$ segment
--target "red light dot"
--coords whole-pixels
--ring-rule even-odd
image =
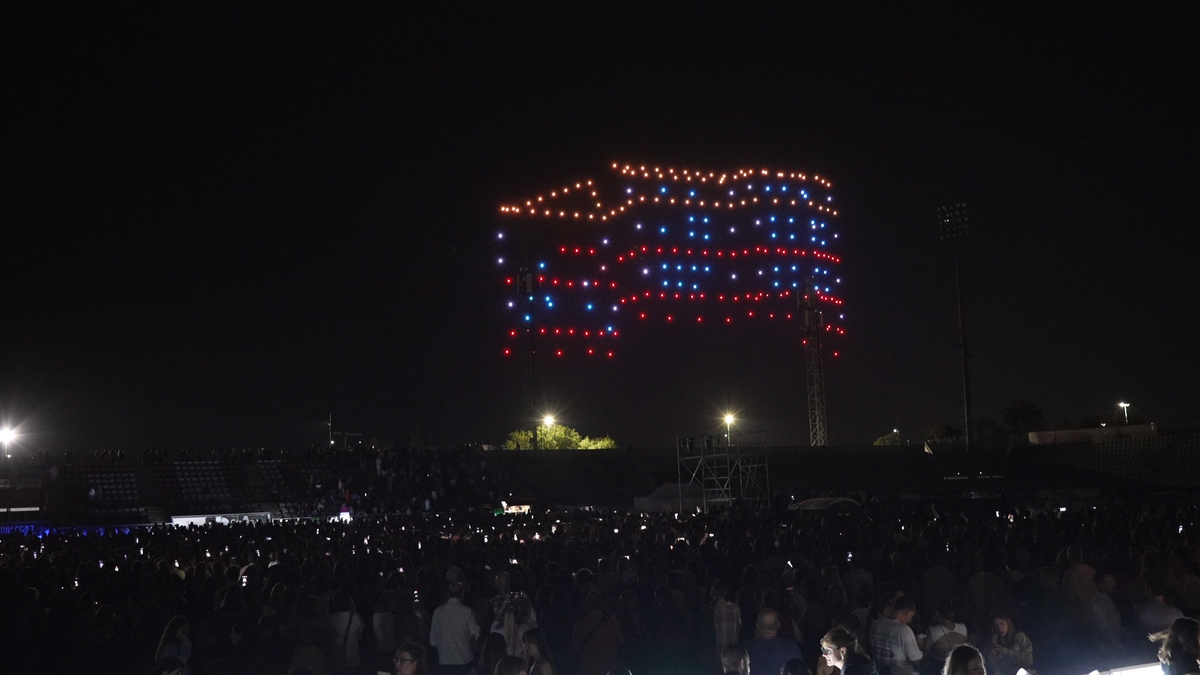
[[[511,350],[506,348],[505,350],[504,348],[504,353],[505,355],[509,355],[511,354]]]
[[[594,353],[594,349],[590,348],[586,351],[590,355]]]
[[[614,357],[613,356],[613,352],[608,352],[607,356],[610,358]]]

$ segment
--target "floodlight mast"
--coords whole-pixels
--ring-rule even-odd
[[[969,353],[966,340],[959,249],[959,241],[969,234],[969,221],[966,203],[958,203],[941,207],[937,211],[940,238],[953,244],[959,330],[959,344],[961,359],[965,426],[963,435],[965,451],[969,457],[971,447],[972,412],[969,368]]]

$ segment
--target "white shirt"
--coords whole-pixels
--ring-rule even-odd
[[[922,658],[923,654],[917,645],[914,633],[909,626],[894,619],[883,618],[876,621],[871,628],[871,643],[873,654],[876,660],[889,666],[893,675],[911,675],[916,671],[915,664]]]
[[[448,665],[464,665],[472,662],[474,657],[470,638],[479,638],[480,628],[475,619],[473,611],[458,599],[452,597],[434,611],[431,623],[430,645],[436,647],[438,652],[439,662]]]
[[[334,612],[328,615],[328,622],[335,637],[335,648],[344,646],[346,653],[346,666],[356,666],[360,664],[359,645],[359,639],[364,627],[363,623],[356,612]],[[347,621],[349,621],[349,629],[347,632]]]

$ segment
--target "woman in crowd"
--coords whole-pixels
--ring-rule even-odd
[[[427,675],[426,652],[421,646],[409,643],[404,645],[398,649],[393,660],[396,675]]]
[[[155,654],[154,661],[159,662],[168,657],[173,657],[183,664],[183,671],[185,675],[188,671],[187,665],[191,655],[190,628],[190,622],[183,616],[178,615],[172,618],[164,630]]]
[[[1168,631],[1150,635],[1150,640],[1162,643],[1158,653],[1164,675],[1189,675],[1200,672],[1200,621],[1186,617],[1181,617],[1174,620]]]
[[[987,675],[987,671],[984,665],[983,657],[979,650],[970,644],[962,644],[953,649],[947,659],[941,675]]]
[[[475,670],[476,675],[493,675],[496,665],[504,656],[508,655],[507,643],[503,635],[496,632],[487,634],[480,652]]]
[[[956,621],[956,610],[953,601],[945,600],[937,608],[934,615],[934,621],[927,630],[927,641],[921,646],[925,656],[920,671],[925,675],[935,675],[941,672],[948,656],[954,648],[967,641],[967,629],[965,625]]]
[[[835,628],[823,636],[820,642],[822,656],[826,666],[839,669],[842,675],[876,675],[876,669],[872,660],[865,650],[860,646],[855,634],[843,628]]]
[[[529,675],[525,661],[521,658],[515,656],[505,655],[497,664],[493,675]]]
[[[387,588],[381,593],[371,618],[376,652],[385,657],[394,653],[399,646],[397,622],[397,614],[399,607],[399,602],[396,591]]]
[[[331,660],[337,668],[357,668],[360,664],[359,640],[364,628],[363,623],[354,609],[353,600],[346,591],[336,591],[330,601],[330,611],[327,618],[329,632],[333,637],[333,643],[330,648]]]
[[[1028,637],[1016,629],[1009,615],[1005,613],[997,613],[992,620],[991,632],[986,661],[989,671],[994,675],[1015,675],[1019,669],[1033,666],[1033,647]]]
[[[548,642],[544,631],[538,628],[534,628],[527,631],[524,636],[525,651],[529,675],[555,675],[556,671]]]

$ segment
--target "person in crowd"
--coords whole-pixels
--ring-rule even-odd
[[[1120,652],[1122,647],[1120,613],[1113,599],[1116,589],[1116,581],[1113,573],[1106,571],[1098,571],[1096,575],[1097,594],[1093,597],[1091,612],[1091,623],[1093,627],[1092,643],[1099,653],[1110,658]]]
[[[393,655],[399,646],[398,641],[397,615],[399,608],[398,594],[392,589],[386,589],[380,595],[371,618],[372,630],[374,638],[376,652],[380,654]]]
[[[1016,675],[1018,669],[1031,667],[1033,663],[1033,646],[1028,637],[1016,629],[1008,613],[998,613],[992,618],[990,636],[985,653],[987,668],[994,675]]]
[[[428,668],[425,649],[419,645],[408,643],[398,648],[393,659],[394,675],[428,675]]]
[[[160,662],[168,657],[177,659],[182,665],[184,675],[188,673],[188,664],[191,656],[192,646],[190,639],[190,623],[186,617],[178,615],[172,618],[164,629],[154,656],[155,662]]]
[[[1182,610],[1166,602],[1167,584],[1159,577],[1152,577],[1146,581],[1146,599],[1134,605],[1134,611],[1137,628],[1141,631],[1147,633],[1159,633],[1169,630],[1175,620],[1183,616]]]
[[[909,596],[899,595],[892,604],[892,617],[881,617],[872,624],[870,635],[872,652],[876,663],[886,666],[892,675],[913,675],[924,653],[918,647],[915,635],[909,625],[915,614],[915,603]]]
[[[1157,653],[1164,675],[1191,675],[1200,672],[1200,621],[1187,617],[1181,617],[1174,620],[1169,629],[1149,636],[1151,640],[1162,643]]]
[[[784,665],[781,671],[781,675],[812,675],[812,672],[802,659],[789,659]]]
[[[593,589],[588,592],[585,600],[586,614],[575,622],[570,645],[580,664],[580,672],[584,675],[602,675],[618,663],[618,651],[623,638],[619,622],[603,612],[603,596],[599,590]]]
[[[438,652],[439,673],[468,675],[474,662],[474,643],[479,639],[481,631],[472,610],[463,603],[465,589],[461,582],[456,581],[450,583],[448,588],[449,598],[434,611],[431,624],[430,643]]]
[[[504,636],[500,633],[493,632],[488,634],[484,640],[479,655],[476,667],[474,671],[475,675],[488,675],[494,671],[497,663],[505,656],[509,655],[507,646]]]
[[[826,666],[839,669],[841,675],[878,675],[873,661],[869,655],[859,644],[855,634],[843,628],[835,628],[824,635],[820,642],[822,657]]]
[[[951,600],[944,600],[935,611],[933,623],[928,627],[925,644],[920,645],[924,654],[920,672],[929,675],[940,673],[951,651],[957,646],[966,642],[968,638],[968,632],[965,624],[958,622],[955,603]]]
[[[738,643],[738,637],[741,627],[741,612],[739,606],[729,599],[728,585],[723,580],[718,580],[713,583],[711,595],[714,602],[713,609],[713,621],[717,653],[727,646]]]
[[[953,649],[947,659],[941,675],[988,675],[984,662],[983,656],[979,650],[970,644],[962,644]]]
[[[497,585],[499,589],[503,580],[503,595],[496,596],[491,603],[496,617],[491,626],[491,632],[502,633],[508,646],[510,655],[525,658],[523,636],[527,631],[537,627],[537,616],[532,602],[524,592],[508,592],[508,573],[501,573],[497,578]]]
[[[529,675],[525,660],[519,657],[509,655],[505,655],[497,664],[493,675]]]
[[[329,613],[327,617],[328,633],[334,637],[329,649],[330,660],[338,670],[354,670],[361,664],[361,657],[359,649],[360,639],[365,626],[354,608],[353,601],[346,591],[337,591],[331,596]]]
[[[525,632],[524,637],[526,658],[529,675],[556,675],[556,670],[548,641],[545,632],[536,627]]]
[[[723,648],[720,655],[722,668],[724,675],[750,675],[750,670],[751,658],[747,651],[743,646],[734,644]]]
[[[1062,588],[1068,616],[1075,623],[1086,626],[1090,625],[1092,600],[1097,592],[1095,581],[1095,574],[1096,570],[1085,562],[1082,548],[1078,546],[1069,546],[1066,551],[1067,568],[1063,575]]]
[[[186,671],[186,665],[176,657],[168,656],[157,661],[149,672],[152,675],[185,675]]]
[[[776,610],[769,608],[764,608],[759,612],[756,623],[756,631],[757,637],[743,644],[754,666],[756,672],[778,674],[787,660],[796,658],[803,659],[799,646],[795,641],[778,636],[780,620]]]

